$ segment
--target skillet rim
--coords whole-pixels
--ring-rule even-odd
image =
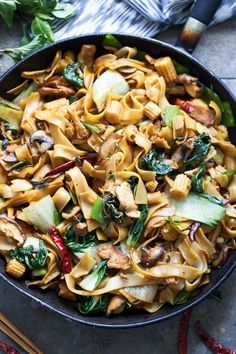
[[[141,327],[145,325],[149,325],[166,320],[178,315],[203,301],[213,292],[226,280],[236,267],[236,251],[233,252],[229,256],[221,269],[225,270],[222,277],[214,283],[212,281],[211,287],[206,291],[201,291],[200,294],[184,304],[171,307],[170,306],[171,312],[158,318],[152,317],[159,313],[145,315],[141,312],[136,314],[137,318],[129,324],[129,319],[132,319],[132,315],[127,315],[119,321],[119,317],[106,319],[108,323],[103,323],[99,322],[100,317],[104,320],[105,316],[97,317],[83,316],[77,313],[76,310],[74,315],[65,312],[67,308],[62,305],[62,309],[59,309],[51,305],[45,300],[40,299],[35,291],[35,295],[27,292],[27,287],[21,282],[9,277],[7,274],[0,271],[0,277],[8,284],[18,291],[18,292],[36,302],[50,311],[59,315],[72,322],[99,328],[115,328],[119,329]],[[186,58],[197,66],[203,74],[206,73],[213,79],[218,86],[222,88],[223,94],[227,96],[234,106],[232,110],[236,111],[236,99],[233,93],[215,73],[211,69],[204,65],[197,59],[193,57],[182,49],[156,39],[146,37],[142,37],[123,33],[112,33],[117,37],[124,40],[130,39],[129,40],[135,39],[137,41],[146,42],[155,46],[157,50],[163,49],[172,52],[176,53],[181,57]],[[71,44],[76,41],[82,41],[86,39],[91,40],[96,39],[101,41],[106,33],[97,33],[95,34],[86,34],[60,40],[36,51],[7,70],[0,78],[0,86],[7,78],[10,75],[16,71],[24,64],[35,58],[41,54],[45,55],[53,49],[53,48],[62,47],[71,42]],[[0,261],[0,270],[2,268]],[[141,318],[145,316],[145,320]]]

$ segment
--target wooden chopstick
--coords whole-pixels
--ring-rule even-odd
[[[8,336],[20,346],[27,352],[30,354],[45,354],[27,337],[12,323],[1,313],[0,314],[0,330],[6,334]]]

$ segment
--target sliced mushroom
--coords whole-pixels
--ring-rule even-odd
[[[199,99],[193,99],[195,100],[187,101],[188,102],[189,102],[193,109],[189,114],[192,118],[204,125],[208,127],[209,126],[213,125],[215,118],[215,114],[214,110],[211,110],[210,108],[203,100]]]
[[[67,288],[65,281],[61,281],[59,284],[59,289],[58,296],[59,296],[68,300],[72,301],[76,301],[76,295]]]
[[[2,158],[3,161],[9,163],[17,162],[17,158],[14,152],[12,152],[6,155]]]
[[[119,146],[118,147],[118,142],[122,139],[122,135],[116,134],[115,133],[110,135],[109,135],[107,139],[104,141],[100,147],[99,153],[99,157],[102,159],[104,159],[108,158],[114,154],[117,150]]]
[[[119,209],[125,212],[127,216],[131,217],[132,218],[139,218],[140,216],[140,211],[138,211],[138,207],[135,203],[134,198],[132,191],[128,182],[122,182],[121,185],[116,188],[115,192],[120,204]]]
[[[212,266],[216,268],[217,268],[221,267],[224,263],[228,256],[229,247],[225,244],[220,246],[220,252],[214,256],[214,258],[212,262]]]
[[[177,162],[178,165],[182,165],[187,159],[188,157],[191,153],[194,147],[194,140],[193,138],[189,138],[175,150],[171,157],[172,160]]]
[[[187,74],[182,74],[177,76],[177,82],[183,84],[184,88],[189,95],[194,98],[200,97],[202,93],[202,88],[197,85],[198,78],[191,76]]]
[[[82,45],[81,49],[78,55],[77,60],[81,63],[85,65],[91,70],[93,66],[94,62],[94,57],[96,50],[96,46],[94,45]]]
[[[39,90],[40,95],[43,96],[52,95],[60,97],[67,97],[71,96],[75,94],[75,91],[72,85],[61,76],[59,75],[54,75],[47,80]]]
[[[157,246],[153,247],[142,247],[141,250],[141,265],[147,268],[153,267],[160,258],[164,251],[164,248],[161,246]]]
[[[22,229],[17,222],[6,216],[7,215],[2,214],[1,216],[0,214],[0,237],[2,238],[6,238],[8,242],[12,245],[17,244],[17,246],[21,246],[24,242],[25,240],[25,236]]]
[[[52,137],[47,134],[46,133],[46,132],[42,130],[39,130],[35,132],[30,136],[30,143],[33,144],[36,142],[40,144],[39,151],[41,153],[43,153],[50,149],[54,144],[54,141]]]
[[[130,268],[130,266],[129,257],[123,253],[115,246],[111,244],[107,243],[106,243],[96,247],[97,253],[102,259],[108,259],[108,263],[107,264],[108,268],[115,269],[121,269],[125,270]]]
[[[173,82],[171,82],[166,85],[166,93],[169,95],[185,95],[186,92],[184,87],[181,85],[179,85]]]
[[[106,315],[109,316],[113,314],[118,314],[122,313],[125,308],[126,304],[126,300],[123,296],[117,295],[116,295],[111,299],[110,303],[109,303],[106,311]]]

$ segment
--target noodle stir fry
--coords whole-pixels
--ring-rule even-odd
[[[96,56],[95,45],[83,45],[78,55],[72,51],[64,53],[58,51],[50,66],[42,70],[22,72],[23,83],[7,92],[15,96],[14,101],[0,100],[0,128],[2,137],[0,159],[0,251],[7,261],[6,271],[12,276],[27,279],[28,286],[57,289],[59,296],[75,302],[80,313],[87,314],[104,312],[108,315],[118,314],[130,308],[143,309],[151,313],[158,311],[164,304],[181,304],[197,294],[201,286],[208,283],[211,269],[221,266],[227,257],[229,248],[235,248],[236,228],[236,179],[235,175],[236,149],[228,137],[227,126],[234,124],[229,103],[221,101],[217,94],[190,75],[189,70],[169,57],[154,58],[131,47],[123,47],[113,36],[106,36],[104,55]]]

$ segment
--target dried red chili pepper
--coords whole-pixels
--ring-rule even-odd
[[[236,351],[232,350],[228,348],[224,347],[224,345],[220,343],[213,337],[208,334],[202,326],[200,321],[196,321],[194,327],[196,333],[205,345],[213,352],[217,354],[236,354]]]
[[[66,273],[70,273],[72,269],[72,268],[69,255],[69,249],[64,243],[64,241],[62,237],[59,232],[54,225],[51,225],[49,228],[49,233],[52,239],[57,246],[60,250],[62,254],[63,272]]]
[[[83,161],[86,160],[92,164],[95,164],[97,160],[97,158],[86,154],[86,155],[76,157],[75,160],[69,161],[61,165],[56,167],[50,171],[45,174],[44,178],[50,177],[60,173],[65,172],[74,167],[75,167],[76,163],[77,163],[80,165],[82,165]]]
[[[0,341],[0,349],[1,349],[7,354],[20,354],[16,349],[8,345],[7,344]]]
[[[173,100],[175,102],[173,103],[177,105],[187,113],[191,113],[193,110],[194,109],[191,104],[187,101],[177,98]]]
[[[189,326],[189,324],[191,316],[191,311],[185,311],[180,322],[178,338],[178,346],[179,354],[187,354],[187,341]]]

